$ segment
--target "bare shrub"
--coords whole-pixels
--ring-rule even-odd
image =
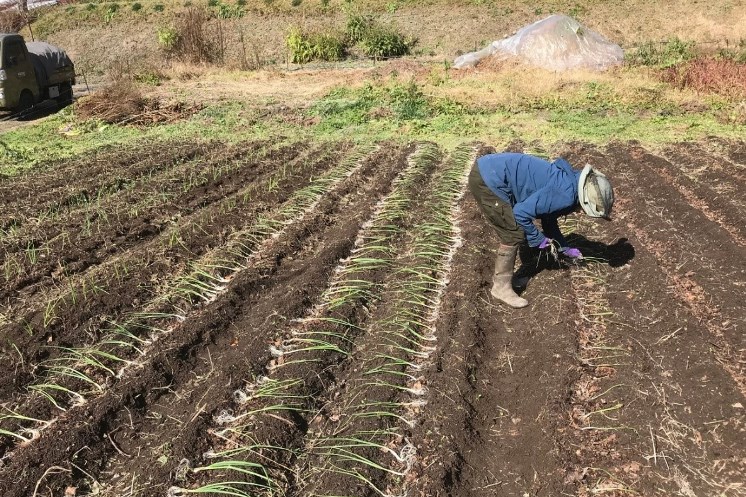
[[[18,33],[27,23],[27,15],[13,8],[10,8],[0,12],[0,32],[5,33]]]
[[[688,88],[703,93],[712,93],[738,99],[746,98],[746,64],[726,59],[699,58],[687,63],[668,68],[661,72],[661,79],[680,89]]]
[[[171,51],[175,57],[181,60],[194,63],[222,63],[224,59],[226,43],[222,22],[218,20],[211,23],[209,13],[203,8],[189,7],[178,20],[175,26],[178,37]]]
[[[241,70],[257,70],[264,66],[266,62],[263,52],[263,43],[255,36],[246,36],[243,29],[239,26],[238,31],[238,35],[240,47],[240,57],[232,64]]]

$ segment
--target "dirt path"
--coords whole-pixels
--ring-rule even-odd
[[[616,145],[608,148],[612,160],[607,160],[607,169],[622,180],[619,190],[626,216],[620,218],[640,240],[644,248],[655,254],[676,287],[680,297],[691,306],[701,320],[705,321],[724,363],[746,394],[746,336],[743,332],[746,327],[746,319],[742,311],[742,299],[733,290],[746,286],[746,268],[734,261],[746,259],[746,248],[731,237],[727,230],[711,220],[696,206],[688,205],[686,197],[655,174],[658,159],[638,148],[627,151]],[[638,165],[634,178],[613,166],[619,163],[634,163]]]
[[[432,395],[428,401],[427,416],[414,435],[420,450],[418,495],[557,495],[564,490],[565,463],[557,442],[565,415],[575,347],[572,332],[573,309],[566,296],[569,286],[567,276],[560,271],[546,270],[535,277],[525,295],[532,303],[527,309],[512,311],[495,305],[489,294],[497,240],[471,198],[466,199],[462,221],[464,244],[454,260],[453,274],[436,327],[440,348],[434,365],[427,375],[426,383]]]

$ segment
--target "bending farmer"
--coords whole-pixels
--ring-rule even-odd
[[[526,239],[529,246],[547,250],[553,243],[564,256],[574,259],[582,258],[581,252],[576,248],[569,247],[559,228],[557,218],[581,209],[591,217],[610,219],[614,198],[611,185],[605,176],[588,165],[581,171],[575,171],[565,159],[559,159],[552,163],[531,155],[516,153],[502,153],[482,156],[475,163],[469,177],[469,189],[475,197],[481,210],[496,230],[501,241],[496,261],[491,292],[492,296],[512,307],[519,308],[527,306],[529,302],[515,293],[512,284],[514,266],[519,245]],[[539,231],[533,223],[535,219],[540,219],[543,232]]]

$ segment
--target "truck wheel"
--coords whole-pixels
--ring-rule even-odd
[[[28,117],[32,108],[34,104],[34,98],[32,93],[28,90],[23,90],[20,95],[19,102],[16,110],[18,114],[19,119],[24,119]]]
[[[62,83],[59,88],[59,96],[55,98],[55,100],[60,108],[67,106],[73,103],[73,92],[72,87],[70,83]]]

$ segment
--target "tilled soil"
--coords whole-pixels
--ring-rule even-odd
[[[90,175],[80,171],[86,157],[41,170],[48,193],[32,201],[29,176],[2,179],[0,190],[21,192],[17,209],[4,220],[6,258],[26,253],[24,241],[52,243],[48,260],[27,262],[3,290],[0,402],[0,495],[14,497],[35,495],[175,496],[194,489],[208,495],[346,495],[497,496],[746,495],[746,394],[743,297],[746,284],[742,192],[745,144],[714,139],[698,144],[671,144],[654,153],[635,143],[614,143],[602,148],[580,143],[560,144],[555,151],[575,164],[590,162],[611,177],[617,198],[612,223],[571,216],[564,226],[587,260],[576,266],[524,248],[520,257],[532,277],[524,293],[531,306],[514,311],[494,302],[489,293],[497,239],[468,193],[446,219],[434,210],[450,155],[432,153],[432,144],[380,145],[328,188],[308,191],[319,198],[297,215],[283,215],[299,191],[355,154],[350,144],[321,149],[299,144],[250,143],[226,151],[219,145],[176,144],[169,152],[148,144],[139,152],[106,151],[90,160]],[[80,362],[80,371],[102,384],[98,392],[81,377],[44,376],[72,351],[94,350],[108,324],[141,311],[155,314],[159,336],[124,353],[128,365],[101,359],[121,374],[105,375],[100,367]],[[222,268],[208,298],[163,298],[199,262]],[[92,232],[74,246],[54,240],[91,213],[76,197],[98,195],[101,215],[117,219],[116,227]],[[418,236],[437,226],[454,227],[453,252],[413,252]],[[53,396],[57,405],[30,388],[44,379],[85,394],[83,402],[71,393]],[[245,231],[257,244],[238,266],[225,250]],[[139,202],[141,196],[163,191],[163,203],[149,202],[141,216],[121,217],[124,207]],[[401,290],[411,278],[423,278],[421,302]],[[206,467],[215,461],[244,461],[252,472]],[[51,260],[87,260],[89,264],[56,273]],[[264,385],[280,385],[283,392],[265,397],[254,395]],[[192,181],[200,166],[226,172]],[[391,332],[407,318],[406,334]],[[71,189],[64,176],[81,180]],[[265,223],[279,212],[282,223]]]

